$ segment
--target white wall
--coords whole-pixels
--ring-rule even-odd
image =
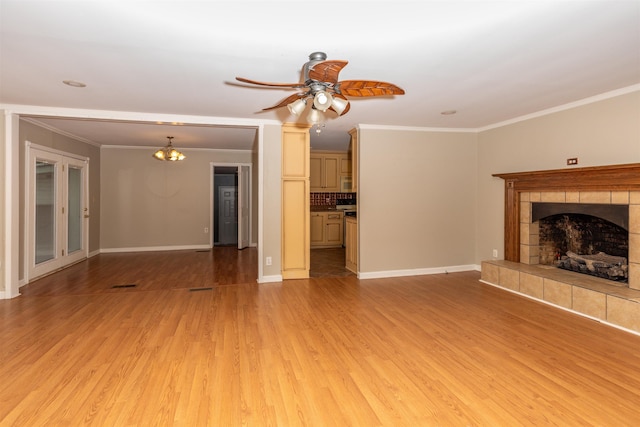
[[[101,249],[106,250],[141,248],[201,247],[209,245],[210,235],[203,232],[205,227],[211,228],[210,218],[211,182],[211,163],[252,163],[252,153],[248,151],[216,150],[182,150],[187,157],[183,162],[160,162],[152,157],[153,148],[125,148],[113,147],[102,147],[101,190]],[[254,216],[258,208],[254,206]]]
[[[478,199],[476,263],[492,258],[492,249],[499,249],[499,259],[504,258],[504,181],[491,175],[500,173],[569,168],[566,164],[566,159],[575,157],[579,159],[578,167],[631,163],[640,163],[640,90],[565,110],[480,132],[478,136]]]
[[[469,265],[474,263],[476,200],[476,134],[467,132],[436,132],[430,131],[369,129],[361,126],[359,134],[359,160],[358,209],[360,262],[359,269],[362,277],[377,277],[425,272],[429,269]]]

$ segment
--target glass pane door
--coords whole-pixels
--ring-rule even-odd
[[[68,171],[67,206],[67,254],[71,254],[82,249],[82,239],[83,235],[82,230],[83,221],[82,216],[82,169],[69,164]]]
[[[56,254],[56,214],[57,210],[56,205],[56,189],[57,169],[56,164],[38,160],[35,166],[35,257],[35,264],[39,264],[54,259]]]
[[[58,152],[35,147],[29,144],[28,154],[29,158],[29,172],[25,179],[25,188],[29,190],[25,200],[25,209],[28,214],[28,225],[25,229],[25,269],[28,279],[36,278],[86,258],[88,254],[88,181],[88,161],[71,157]]]

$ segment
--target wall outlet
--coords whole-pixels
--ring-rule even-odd
[[[206,235],[209,231],[209,228],[208,227],[204,227],[204,232]]]
[[[567,161],[567,165],[577,165],[578,163],[578,158],[568,158]]]
[[[493,258],[497,258],[498,256],[498,251],[497,249],[493,249],[492,254]]]
[[[268,266],[272,265],[272,257],[266,257],[265,262],[266,265]]]

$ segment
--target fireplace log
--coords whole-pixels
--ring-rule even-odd
[[[592,255],[580,255],[569,251],[566,253],[567,258],[559,263],[559,267],[570,269],[576,271],[588,270],[592,274],[602,277],[607,277],[613,280],[620,278],[628,278],[628,264],[626,258],[607,254],[602,252]]]

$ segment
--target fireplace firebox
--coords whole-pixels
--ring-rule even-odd
[[[559,203],[534,203],[532,205],[532,222],[538,222],[539,246],[539,264],[550,265],[594,276],[626,283],[628,279],[628,263],[629,235],[628,231],[629,213],[628,205]]]

